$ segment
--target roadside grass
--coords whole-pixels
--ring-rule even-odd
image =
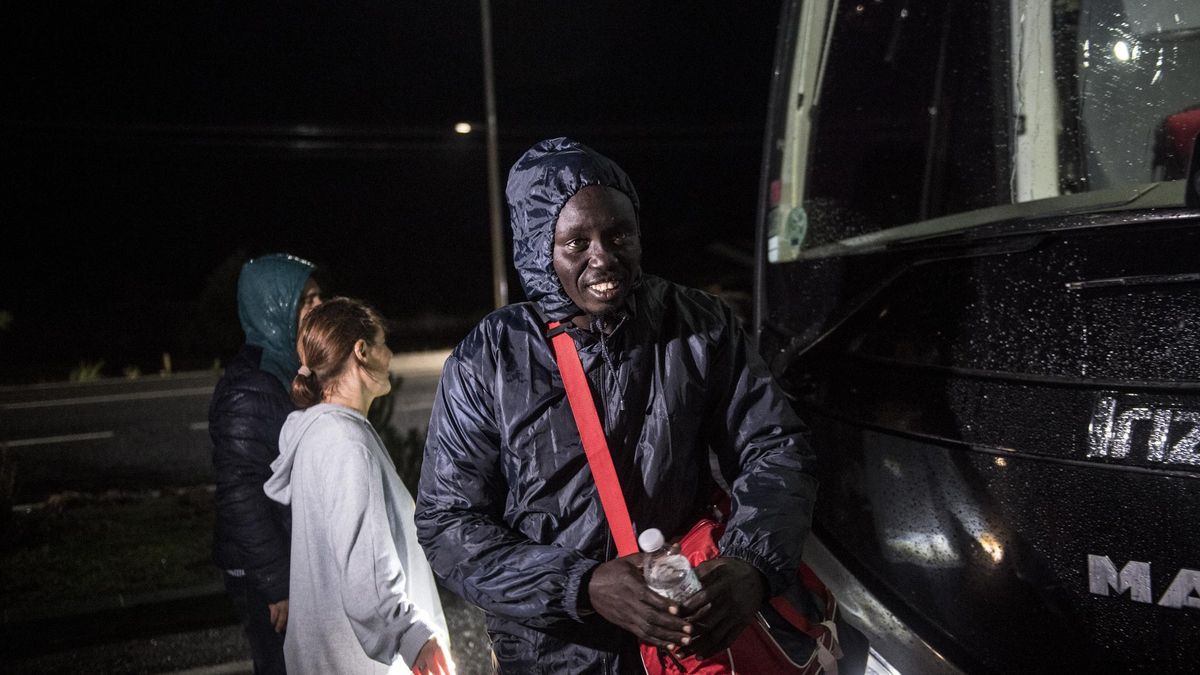
[[[5,624],[134,603],[144,594],[219,584],[221,575],[210,560],[214,518],[213,495],[208,487],[138,492],[111,492],[95,495],[65,493],[52,497],[43,508],[14,512],[0,547],[0,604]]]
[[[64,492],[52,496],[40,507],[13,510],[10,491],[0,490],[0,506],[10,518],[0,524],[0,624],[7,625],[139,604],[146,600],[200,588],[222,588],[222,575],[211,560],[215,510],[213,486],[93,493]],[[405,485],[415,495],[424,442],[424,429],[396,430],[391,423],[393,408],[390,397],[401,388],[402,378],[393,375],[393,393],[377,399],[368,416],[379,432]],[[0,480],[7,476],[4,453],[0,451]]]

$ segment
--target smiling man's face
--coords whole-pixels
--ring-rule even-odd
[[[590,315],[607,315],[621,308],[640,272],[641,249],[636,212],[630,199],[619,190],[602,186],[587,186],[571,197],[562,209],[555,226],[553,249],[553,267],[568,297],[582,310]]]

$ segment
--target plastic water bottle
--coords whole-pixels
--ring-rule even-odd
[[[688,559],[681,554],[673,552],[666,544],[662,532],[654,527],[642,532],[638,539],[639,545],[646,554],[643,569],[644,577],[650,589],[675,602],[682,603],[701,589],[701,585]]]

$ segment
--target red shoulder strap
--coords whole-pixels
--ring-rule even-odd
[[[573,339],[563,330],[556,330],[560,322],[550,322],[551,339],[568,399],[592,473],[597,485],[601,502],[619,554],[623,556],[635,553],[639,550],[636,537],[606,441]]]

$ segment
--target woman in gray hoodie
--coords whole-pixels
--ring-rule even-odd
[[[446,624],[435,581],[415,534],[413,497],[403,485],[382,442],[365,415],[374,399],[390,391],[388,367],[392,354],[385,342],[384,319],[370,307],[356,300],[336,297],[310,312],[301,324],[297,346],[302,364],[292,384],[292,396],[300,409],[288,416],[280,435],[280,455],[271,465],[273,474],[263,488],[269,497],[292,508],[289,624],[284,649],[288,673],[401,673],[410,669],[419,675],[452,673]]]

